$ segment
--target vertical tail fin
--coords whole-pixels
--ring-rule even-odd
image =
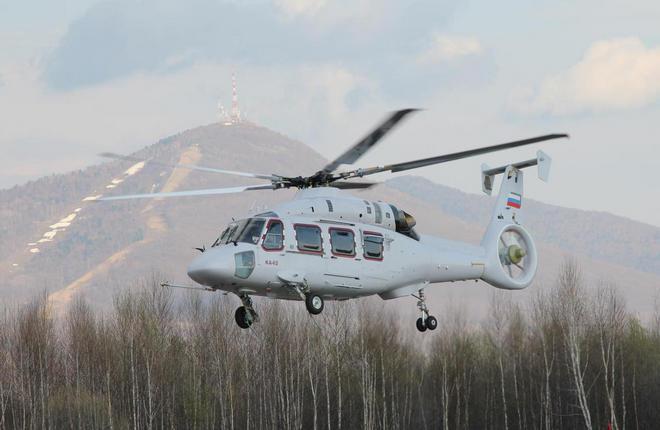
[[[521,289],[527,287],[532,281],[535,275],[537,264],[537,255],[535,246],[531,236],[522,225],[524,217],[523,184],[523,168],[538,165],[538,175],[543,181],[548,179],[551,160],[544,152],[538,151],[537,158],[496,168],[482,167],[482,178],[484,191],[489,195],[492,191],[494,175],[503,174],[499,192],[489,225],[481,243],[486,251],[486,265],[482,279],[498,288],[511,289]]]

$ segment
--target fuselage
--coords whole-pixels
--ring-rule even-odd
[[[215,243],[192,262],[188,270],[189,276],[198,283],[218,290],[287,299],[299,299],[292,285],[306,286],[327,299],[339,300],[376,294],[389,298],[406,295],[424,284],[480,278],[484,270],[485,251],[482,247],[416,234],[413,229],[414,219],[394,206],[381,202],[371,202],[346,195],[335,189],[324,188],[301,191],[294,200],[281,205],[268,212],[232,223]]]

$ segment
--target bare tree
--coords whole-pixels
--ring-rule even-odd
[[[499,292],[492,295],[488,328],[488,335],[491,343],[495,349],[500,377],[500,390],[504,425],[504,429],[508,430],[508,416],[505,385],[505,375],[504,364],[505,356],[506,332],[509,321],[508,320],[511,311],[511,307],[507,299],[506,301],[503,293]]]
[[[536,295],[527,309],[510,303],[505,294],[495,298],[487,321],[480,325],[468,318],[464,309],[448,305],[435,332],[420,333],[398,321],[398,314],[368,301],[329,304],[322,316],[310,317],[300,302],[282,303],[256,299],[262,320],[248,331],[237,328],[233,319],[236,297],[193,294],[175,299],[170,292],[146,284],[118,296],[113,309],[102,315],[84,301],[74,301],[62,320],[53,319],[43,298],[5,313],[0,322],[0,428],[228,428],[328,428],[493,428],[603,428],[609,421],[617,428],[653,428],[660,419],[660,411],[653,407],[660,399],[660,334],[652,321],[631,317],[613,288],[602,288],[590,295],[575,263],[568,262],[551,292]]]
[[[549,297],[541,292],[533,299],[532,306],[532,312],[533,330],[535,338],[540,343],[542,359],[542,370],[543,374],[541,395],[543,415],[543,427],[547,430],[554,428],[553,419],[552,406],[553,402],[551,384],[551,380],[554,371],[556,356],[556,328],[558,321],[554,318],[550,304]]]
[[[563,266],[559,276],[556,304],[558,314],[561,319],[560,325],[568,357],[569,371],[572,378],[579,408],[583,418],[585,427],[590,430],[593,428],[585,383],[585,374],[588,363],[587,350],[582,346],[583,336],[589,322],[588,308],[582,284],[582,277],[576,261],[566,261]]]
[[[619,428],[616,411],[615,393],[617,378],[616,374],[618,345],[621,345],[621,339],[626,322],[626,315],[624,303],[612,286],[603,286],[596,295],[594,318],[594,323],[598,338],[601,358],[603,381],[609,409],[609,420],[615,430]]]

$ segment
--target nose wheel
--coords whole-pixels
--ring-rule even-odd
[[[246,293],[242,293],[238,295],[241,300],[243,305],[238,308],[235,313],[235,320],[238,326],[243,329],[249,329],[254,322],[258,322],[259,318],[258,314],[254,309],[252,299]]]
[[[427,306],[423,288],[419,290],[419,295],[417,296],[413,294],[412,296],[418,299],[417,307],[418,307],[422,315],[417,319],[416,324],[417,329],[421,332],[425,332],[427,330],[436,330],[438,323],[435,317],[430,315]]]

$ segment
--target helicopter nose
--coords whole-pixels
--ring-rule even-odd
[[[231,278],[234,273],[234,261],[233,257],[222,252],[213,252],[216,250],[208,250],[194,259],[190,264],[187,271],[188,276],[194,281],[202,285],[214,287]]]

